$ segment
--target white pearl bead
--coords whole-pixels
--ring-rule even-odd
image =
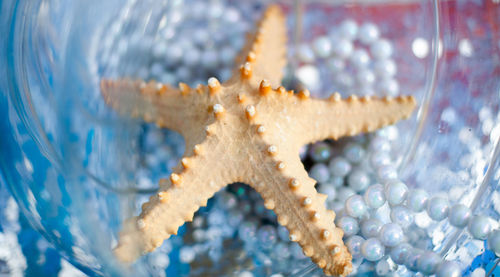
[[[497,257],[500,257],[500,230],[496,230],[492,232],[491,231],[488,237],[488,246],[490,250],[494,252]]]
[[[165,54],[167,51],[167,46],[166,42],[162,41],[162,42],[157,43],[153,45],[152,53],[154,58],[158,59],[162,58]]]
[[[316,55],[321,58],[325,58],[329,56],[330,55],[332,50],[332,46],[330,41],[327,36],[322,36],[317,38],[316,38],[313,43],[313,48]]]
[[[380,241],[386,246],[390,247],[394,247],[401,243],[403,241],[404,237],[403,231],[401,227],[397,224],[393,223],[388,223],[381,227],[379,238],[380,236]]]
[[[371,153],[370,158],[370,162],[373,167],[376,168],[386,165],[390,164],[391,163],[391,159],[389,154],[387,152],[379,151],[375,151]]]
[[[366,214],[367,210],[366,204],[361,196],[356,194],[349,197],[346,201],[345,206],[345,210],[347,214],[351,216],[356,218],[360,218],[364,216]]]
[[[352,42],[346,39],[342,38],[338,39],[332,40],[332,46],[331,51],[334,56],[341,59],[345,59],[349,57],[353,52],[354,47],[353,46]]]
[[[387,183],[385,187],[385,196],[389,204],[393,206],[401,204],[406,198],[408,191],[408,189],[406,185],[400,181],[394,181]]]
[[[378,83],[375,90],[385,96],[391,96],[393,97],[398,95],[399,91],[399,84],[396,79],[389,78],[391,79],[384,79],[379,82]]]
[[[335,83],[347,90],[351,88],[353,86],[354,82],[354,80],[352,76],[346,72],[342,71],[343,72],[338,73],[334,78]]]
[[[417,267],[420,272],[426,275],[431,275],[435,273],[442,260],[442,259],[439,255],[434,252],[430,251],[427,251],[421,255],[417,262]]]
[[[357,192],[359,192],[363,191],[368,187],[370,183],[370,179],[367,173],[363,170],[359,169],[355,169],[349,174],[348,181],[348,185]]]
[[[342,187],[338,189],[337,198],[337,200],[343,203],[350,197],[355,194],[355,191],[348,187]]]
[[[359,68],[367,67],[370,62],[370,58],[367,52],[363,49],[357,49],[352,52],[352,53],[349,60],[350,60],[350,62],[354,67]]]
[[[375,267],[375,270],[378,276],[387,276],[392,270],[391,266],[387,260],[385,259],[381,259],[383,260],[378,261]]]
[[[351,165],[348,160],[342,157],[337,157],[333,159],[332,159],[329,164],[329,168],[333,176],[337,176],[342,177],[346,176],[351,170]]]
[[[377,175],[380,180],[384,182],[387,182],[392,181],[398,178],[398,174],[396,168],[391,164],[387,164],[389,165],[384,165],[378,168],[377,173]]]
[[[361,226],[361,234],[366,238],[374,237],[378,237],[381,229],[383,225],[382,222],[377,219],[371,218],[366,220],[362,221]]]
[[[349,143],[344,149],[344,155],[347,160],[352,163],[359,163],[363,160],[365,155],[365,151],[363,147],[360,144],[356,143]]]
[[[371,238],[365,241],[364,241],[361,247],[361,252],[364,258],[369,261],[377,261],[381,259],[384,255],[385,253],[385,249],[381,242],[377,239],[375,238]]]
[[[381,78],[383,79],[387,79],[393,77],[397,72],[397,66],[393,59],[386,59],[385,60],[381,60],[377,61],[373,64],[373,68],[376,75]]]
[[[374,73],[370,70],[366,69],[361,69],[363,70],[358,71],[356,75],[356,79],[358,83],[358,86],[370,86],[374,84],[376,78]]]
[[[386,201],[383,186],[379,184],[376,184],[371,186],[365,191],[364,195],[364,199],[369,208],[376,209],[377,209],[382,206],[385,202]]]
[[[409,208],[414,212],[420,212],[424,210],[426,206],[427,201],[429,197],[428,193],[425,191],[421,189],[412,189],[408,195],[408,208]]]
[[[472,218],[469,224],[468,229],[471,234],[474,238],[479,240],[483,240],[487,238],[492,229],[492,226],[490,220],[487,216],[479,215],[477,215]]]
[[[366,44],[370,44],[376,40],[377,40],[380,34],[378,28],[375,24],[371,23],[366,23],[362,25],[361,26],[358,31],[358,38],[362,43]]]
[[[401,265],[405,264],[408,256],[409,256],[411,249],[412,251],[412,247],[410,244],[406,243],[402,243],[397,246],[391,249],[390,254],[391,259],[396,263],[396,264]]]
[[[335,73],[340,72],[345,69],[345,64],[344,60],[337,58],[331,58],[327,61],[327,65],[330,70],[331,71]]]
[[[448,214],[450,224],[453,226],[460,228],[467,226],[471,217],[471,213],[470,209],[466,206],[462,204],[456,204],[450,209],[449,216]]]
[[[349,237],[346,242],[346,245],[349,251],[354,259],[361,258],[362,256],[361,251],[361,247],[364,241],[365,241],[362,237],[355,235],[350,237]]]
[[[448,204],[448,202],[446,198],[436,196],[430,199],[427,204],[427,213],[431,219],[435,220],[436,221],[440,221],[446,218],[448,214],[449,209]]]
[[[358,31],[358,26],[357,24],[354,20],[348,19],[340,23],[338,27],[338,34],[339,36],[350,40],[354,40],[356,38]]]
[[[413,223],[414,217],[412,213],[404,206],[403,205],[399,205],[392,208],[391,215],[390,213],[391,220],[395,223],[399,224],[402,228],[407,228]]]
[[[315,55],[312,49],[309,45],[304,43],[304,44],[299,45],[297,51],[297,56],[299,60],[300,61],[306,63],[313,63],[315,60]]]
[[[210,69],[217,67],[219,61],[217,52],[212,50],[207,50],[209,51],[204,51],[201,56],[201,63],[205,68]]]
[[[318,182],[320,183],[324,183],[328,181],[330,177],[330,173],[328,167],[324,164],[320,163],[316,163],[318,164],[313,165],[310,170],[309,172],[310,176]]]
[[[179,45],[175,43],[169,45],[167,50],[165,54],[165,60],[166,64],[170,65],[174,65],[178,63],[179,63],[183,56],[183,48]]]
[[[392,45],[388,40],[384,39],[380,39],[375,41],[371,44],[370,51],[372,55],[375,59],[386,59],[392,56],[393,50]]]
[[[338,227],[342,229],[344,231],[344,235],[347,237],[354,235],[358,233],[359,229],[358,221],[352,217],[348,216],[342,216],[337,222]]]
[[[193,47],[189,47],[191,48],[187,48],[186,52],[183,57],[183,60],[184,64],[191,67],[197,65],[200,61],[201,55],[200,51],[197,48]]]

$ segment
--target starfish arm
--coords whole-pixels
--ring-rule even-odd
[[[207,139],[202,143],[194,146],[189,157],[185,156],[176,168],[170,178],[160,181],[160,188],[158,193],[150,197],[149,201],[143,205],[140,216],[132,218],[125,222],[122,231],[120,232],[118,244],[114,251],[118,259],[124,262],[132,262],[145,253],[150,252],[161,245],[164,240],[177,233],[178,228],[186,222],[191,221],[195,212],[202,206],[206,206],[207,200],[226,185],[235,181],[234,175],[239,174],[234,170],[226,167],[228,161],[221,158],[225,145],[221,144],[215,139]]]
[[[344,136],[352,136],[364,132],[370,132],[387,125],[393,124],[399,120],[409,118],[416,105],[415,99],[411,96],[400,96],[396,98],[370,98],[366,97],[359,99],[354,96],[341,100],[338,94],[326,99],[304,99],[295,101],[295,105],[290,105],[290,110],[292,129],[296,131],[296,136],[300,137],[299,143],[302,145],[326,139],[337,139]]]
[[[247,39],[240,53],[235,60],[236,67],[234,71],[231,80],[237,80],[241,78],[250,78],[252,83],[258,85],[262,79],[267,79],[274,88],[281,84],[281,80],[283,76],[283,71],[286,64],[286,42],[287,38],[286,29],[285,18],[280,8],[276,5],[271,5],[266,10],[264,14],[258,23],[255,32],[247,35]]]
[[[263,197],[265,207],[274,210],[278,219],[278,223],[286,227],[289,231],[291,240],[299,243],[305,255],[311,258],[328,275],[347,275],[352,271],[351,256],[342,240],[343,231],[334,224],[335,212],[328,210],[325,206],[326,195],[318,193],[314,188],[316,181],[308,176],[298,156],[291,155],[287,153],[279,153],[262,164],[254,168],[253,175],[246,181]]]
[[[181,133],[191,125],[195,121],[200,121],[200,116],[204,114],[197,112],[196,107],[204,101],[206,96],[203,92],[207,90],[206,87],[201,86],[196,89],[193,89],[182,83],[179,85],[180,89],[176,89],[164,84],[153,81],[146,83],[139,80],[134,81],[127,79],[119,80],[101,80],[101,91],[106,102],[108,104],[121,114],[126,114],[132,117],[141,117],[147,122],[154,122],[160,127],[165,127]]]

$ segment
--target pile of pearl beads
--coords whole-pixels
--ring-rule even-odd
[[[372,95],[376,93],[383,95],[396,96],[399,91],[399,84],[394,77],[397,72],[397,65],[391,57],[394,51],[392,44],[389,40],[380,37],[380,31],[376,25],[368,22],[361,25],[348,18],[336,27],[332,27],[332,32],[327,35],[320,36],[314,39],[310,45],[306,43],[301,44],[295,49],[297,58],[305,65],[301,66],[309,70],[297,69],[296,76],[305,84],[311,83],[317,69],[308,64],[318,64],[318,61],[324,60],[327,67],[334,76],[334,86],[338,88],[341,93],[347,93],[365,95]]]

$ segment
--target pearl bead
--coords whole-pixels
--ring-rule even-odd
[[[345,210],[347,214],[351,216],[356,218],[360,218],[366,214],[367,210],[366,204],[361,196],[356,194],[357,195],[353,195],[346,200],[345,206]]]
[[[398,174],[396,168],[392,165],[390,164],[379,167],[377,170],[377,175],[380,180],[384,182],[387,182],[396,180],[398,178]]]
[[[378,237],[381,229],[383,225],[382,222],[376,219],[372,218],[371,218],[361,222],[361,234],[366,238],[374,237]]]
[[[216,51],[210,50],[206,50],[208,51],[204,51],[201,56],[201,63],[205,68],[210,69],[217,67],[219,61],[218,58],[218,54]]]
[[[405,264],[406,267],[412,271],[418,271],[418,261],[421,256],[424,252],[422,250],[415,248],[413,248],[409,253],[409,254],[407,257]]]
[[[375,62],[373,66],[374,71],[377,76],[384,79],[391,78],[397,73],[397,67],[395,62],[391,59],[386,59],[388,60],[380,60]]]
[[[470,209],[466,206],[462,204],[455,204],[450,210],[448,215],[450,224],[453,226],[460,228],[467,226],[471,217],[471,213]]]
[[[431,219],[435,220],[436,221],[440,221],[446,218],[449,210],[447,199],[440,197],[437,196],[430,199],[427,204],[427,213]]]
[[[390,254],[391,259],[396,263],[396,264],[401,265],[405,264],[407,259],[409,255],[412,250],[412,246],[410,244],[406,243],[402,243],[391,249]]]
[[[375,41],[371,44],[370,51],[372,55],[375,59],[385,59],[389,58],[392,54],[393,52],[393,48],[391,43],[386,39],[380,39]]]
[[[452,261],[445,261],[445,262],[441,264],[438,268],[436,273],[436,277],[458,277],[462,276],[461,269],[459,265],[456,262]]]
[[[412,213],[404,206],[400,205],[392,208],[390,216],[392,221],[393,222],[399,225],[403,228],[407,228],[413,223],[414,217]]]
[[[386,201],[383,186],[379,184],[376,184],[371,186],[365,191],[364,195],[364,199],[368,207],[372,208],[373,209],[377,209],[382,206],[385,202]]]
[[[333,186],[327,183],[325,184],[320,186],[318,190],[318,192],[323,193],[321,194],[325,194],[328,196],[328,200],[330,201],[336,198],[337,192],[336,188]]]
[[[327,61],[327,65],[331,72],[332,71],[334,73],[340,72],[344,70],[345,66],[345,62],[341,59],[337,58],[331,58]]]
[[[332,50],[332,45],[329,39],[325,36],[321,36],[314,40],[313,45],[313,49],[316,55],[321,58],[325,58],[329,56]]]
[[[373,42],[378,39],[379,35],[379,30],[377,26],[375,24],[371,23],[366,23],[362,25],[361,26],[358,31],[358,37],[360,41],[361,42],[365,44],[369,44]]]
[[[183,60],[184,64],[191,67],[196,65],[199,63],[201,56],[200,51],[193,47],[191,47],[187,49],[185,55],[183,56]]]
[[[359,228],[357,220],[349,216],[343,216],[338,220],[337,224],[339,228],[340,228],[344,231],[344,235],[347,237],[357,234],[359,230]]]
[[[359,68],[367,67],[370,61],[370,58],[367,52],[363,49],[357,49],[352,52],[350,58],[350,62],[354,67]]]
[[[374,151],[385,152],[390,152],[391,148],[391,145],[388,139],[383,136],[377,136],[370,141],[370,150]]]
[[[385,196],[389,204],[393,206],[401,204],[406,198],[408,191],[408,189],[406,185],[400,181],[394,181],[387,183],[385,187]]]
[[[196,255],[195,250],[194,252],[193,248],[187,246],[183,246],[179,251],[179,259],[181,263],[188,264],[192,262],[195,259]]]
[[[371,153],[370,158],[370,162],[372,167],[377,168],[382,166],[387,165],[391,163],[391,159],[389,154],[385,152],[381,151],[375,151]]]
[[[361,247],[364,241],[365,241],[362,237],[355,235],[350,237],[349,237],[346,242],[346,245],[350,254],[352,255],[353,259],[361,258],[362,256],[361,251]]]
[[[364,159],[365,155],[365,151],[362,146],[356,143],[349,143],[344,149],[344,155],[347,160],[352,163],[358,163],[362,161]]]
[[[334,56],[340,59],[345,59],[349,57],[353,52],[354,47],[353,46],[352,42],[346,39],[341,38],[339,39],[333,39],[332,42],[332,47],[331,51]]]
[[[374,84],[376,78],[374,73],[370,70],[366,69],[365,69],[358,71],[358,73],[356,75],[356,79],[358,83],[359,86],[370,86]]]
[[[476,239],[481,240],[485,240],[488,236],[492,229],[492,226],[490,221],[488,217],[487,216],[479,215],[475,215],[471,220],[468,226],[468,229],[472,236]]]
[[[167,51],[167,45],[165,41],[159,43],[153,44],[152,51],[152,55],[157,59],[162,58],[165,54]]]
[[[494,252],[497,257],[500,257],[500,230],[496,230],[492,232],[491,232],[488,237],[488,246],[490,250]]]
[[[384,79],[380,81],[377,85],[377,91],[382,94],[382,95],[396,97],[399,92],[399,86],[398,82],[394,79],[390,78],[391,79]]]
[[[421,189],[412,189],[408,195],[408,203],[407,205],[412,211],[417,213],[422,211],[425,209],[427,201],[429,196],[427,192]]]
[[[343,177],[335,176],[331,176],[330,181],[328,183],[332,185],[332,186],[337,188],[343,186],[344,184],[344,179]]]
[[[403,241],[404,237],[403,231],[401,227],[397,224],[393,223],[390,223],[383,225],[380,231],[380,240],[384,245],[389,247],[393,247],[399,244]]]
[[[387,276],[392,270],[391,266],[387,260],[388,259],[385,259],[378,261],[376,265],[375,266],[375,272],[376,272],[378,276]]]
[[[330,172],[328,168],[325,164],[319,163],[318,163],[311,167],[311,168],[309,172],[310,177],[314,179],[318,182],[320,183],[324,183],[328,181],[330,177]]]
[[[342,187],[338,189],[337,198],[337,200],[343,203],[345,203],[346,200],[353,195],[357,194],[355,192],[355,191],[348,187]]]
[[[329,168],[332,174],[332,175],[342,177],[346,176],[351,170],[351,165],[346,159],[341,157],[337,157],[337,158],[332,159],[329,164]]]
[[[338,27],[338,34],[339,36],[350,40],[354,40],[356,38],[358,31],[358,27],[357,23],[353,20],[347,19],[342,22]]]
[[[297,56],[300,61],[306,63],[313,63],[315,60],[315,55],[311,47],[307,44],[300,44],[297,50]]]
[[[329,145],[323,142],[318,142],[313,145],[310,150],[310,154],[313,161],[318,162],[324,162],[330,159],[331,155],[331,149]]]
[[[385,253],[385,249],[381,242],[376,238],[370,238],[362,243],[361,249],[361,253],[366,260],[371,261],[375,261],[379,260],[383,257]]]
[[[426,275],[431,275],[435,273],[437,269],[440,264],[442,259],[439,255],[432,251],[427,251],[421,255],[417,262],[417,267],[420,272]]]
[[[349,186],[357,192],[359,192],[363,191],[368,187],[370,183],[370,179],[367,173],[363,170],[359,169],[355,169],[349,174],[348,178],[348,182]]]
[[[346,89],[348,89],[352,87],[354,82],[353,77],[348,73],[344,71],[337,73],[336,76],[334,78],[335,83],[342,87]]]
[[[220,53],[220,57],[219,57],[223,65],[231,65],[233,62],[234,58],[236,55],[237,54],[233,47],[232,47],[227,46],[222,48]]]

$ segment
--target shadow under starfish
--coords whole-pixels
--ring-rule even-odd
[[[194,213],[218,191],[228,184],[239,182],[248,184],[261,194],[265,202],[265,207],[275,211],[279,223],[289,230],[291,240],[299,243],[305,255],[309,257],[328,275],[347,275],[352,271],[351,256],[342,240],[343,231],[334,225],[335,213],[325,208],[326,195],[318,193],[315,189],[315,180],[309,177],[299,157],[299,150],[303,145],[328,138],[336,139],[374,130],[408,117],[416,105],[413,96],[377,99],[366,97],[358,99],[355,95],[343,100],[337,92],[328,99],[310,99],[307,89],[296,94],[280,86],[283,69],[286,63],[286,29],[284,16],[278,6],[270,6],[265,12],[254,33],[248,36],[246,44],[235,62],[241,66],[235,70],[231,79],[222,85],[214,78],[210,78],[207,86],[199,86],[195,89],[181,83],[178,89],[153,81],[147,83],[125,79],[116,81],[104,80],[100,84],[105,101],[120,113],[143,118],[148,122],[154,122],[159,126],[175,130],[184,136],[186,143],[185,154],[169,179],[160,180],[160,191],[144,204],[140,215],[129,220],[124,224],[115,253],[120,260],[131,263],[142,254],[152,251],[186,222],[191,221]]]

